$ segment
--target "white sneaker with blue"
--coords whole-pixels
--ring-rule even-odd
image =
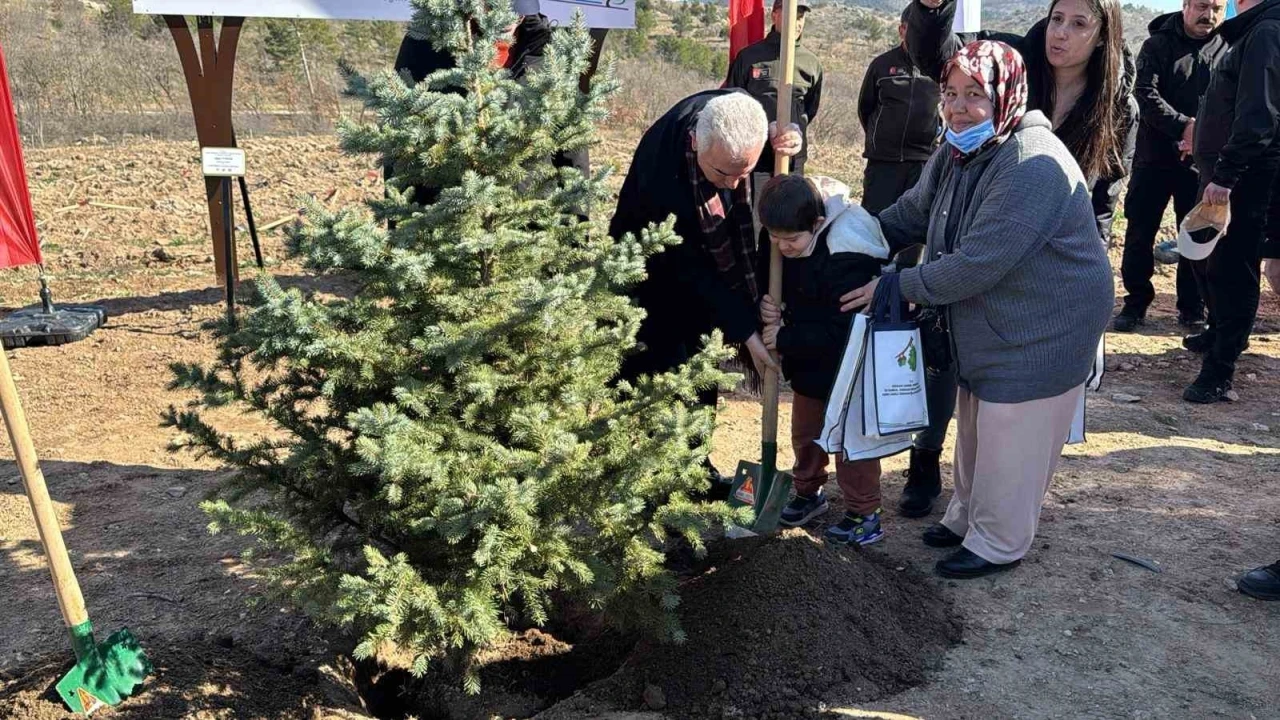
[[[789,527],[796,527],[801,526],[826,513],[829,509],[829,505],[821,488],[817,493],[811,496],[806,496],[798,494],[785,506],[781,513],[779,520],[780,524]]]
[[[880,521],[881,511],[878,507],[875,512],[865,516],[847,512],[839,523],[828,528],[824,535],[824,540],[836,544],[844,545],[855,543],[861,546],[870,545],[883,539],[884,535]]]

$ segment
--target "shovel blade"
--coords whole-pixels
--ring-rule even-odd
[[[123,629],[110,636],[106,642],[95,647],[93,651],[85,654],[77,663],[56,685],[57,692],[73,713],[88,715],[102,708],[117,705],[133,694],[138,685],[153,671],[153,667],[136,639],[129,630]]]
[[[740,461],[737,468],[729,500],[730,505],[737,507],[751,506],[755,511],[755,520],[750,529],[755,534],[769,534],[776,532],[781,512],[788,499],[793,481],[792,475],[785,471],[776,472],[761,494],[762,485],[760,481],[763,471],[761,464],[748,461]]]
[[[756,520],[752,528],[757,534],[772,534],[777,532],[781,513],[788,501],[793,483],[793,477],[789,471],[779,471],[774,474],[773,480],[769,487],[767,496],[760,498],[756,508]]]

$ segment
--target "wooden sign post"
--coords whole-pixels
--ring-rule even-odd
[[[311,0],[132,0],[135,13],[163,16],[175,42],[188,88],[199,143],[202,148],[234,148],[236,143],[232,120],[232,101],[235,60],[241,30],[246,17],[276,17],[336,20],[369,20],[410,21],[415,10],[408,0],[326,0],[320,4]],[[584,91],[599,59],[605,29],[634,27],[635,4],[629,0],[588,3],[577,0],[541,0],[540,12],[558,24],[567,24],[581,11],[598,41],[582,86]],[[230,192],[223,192],[224,182],[217,177],[205,177],[205,190],[217,280],[230,288],[239,279],[233,228],[228,226]],[[245,181],[239,177],[241,191],[259,268],[262,263]],[[216,36],[213,12],[226,12]],[[194,38],[185,16],[196,14],[196,32]]]
[[[232,94],[236,53],[244,17],[224,17],[219,35],[215,40],[214,18],[200,15],[197,19],[197,31],[200,47],[198,52],[186,18],[180,15],[164,15],[165,21],[174,39],[186,80],[194,117],[198,141],[202,148],[215,147],[234,147],[235,141],[232,119]],[[238,279],[233,227],[224,227],[230,208],[223,205],[230,200],[230,194],[222,192],[223,181],[215,177],[205,177],[205,187],[216,276],[219,284],[233,285]],[[221,247],[225,241],[231,247]]]

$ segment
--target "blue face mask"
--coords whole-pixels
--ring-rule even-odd
[[[976,150],[995,135],[995,129],[992,121],[989,119],[958,133],[950,129],[946,130],[945,137],[949,143],[963,154],[969,154]]]

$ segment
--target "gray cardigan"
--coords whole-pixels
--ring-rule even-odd
[[[1109,260],[1097,230],[1088,187],[1077,164],[1041,112],[1029,112],[1009,139],[961,165],[945,143],[933,154],[916,186],[878,217],[893,251],[926,241],[926,260],[921,266],[900,271],[901,294],[910,302],[947,308],[960,384],[985,402],[1017,403],[1057,396],[1085,382],[1113,307],[1114,289]],[[953,253],[946,253],[948,216],[955,211],[961,215],[952,221]]]

